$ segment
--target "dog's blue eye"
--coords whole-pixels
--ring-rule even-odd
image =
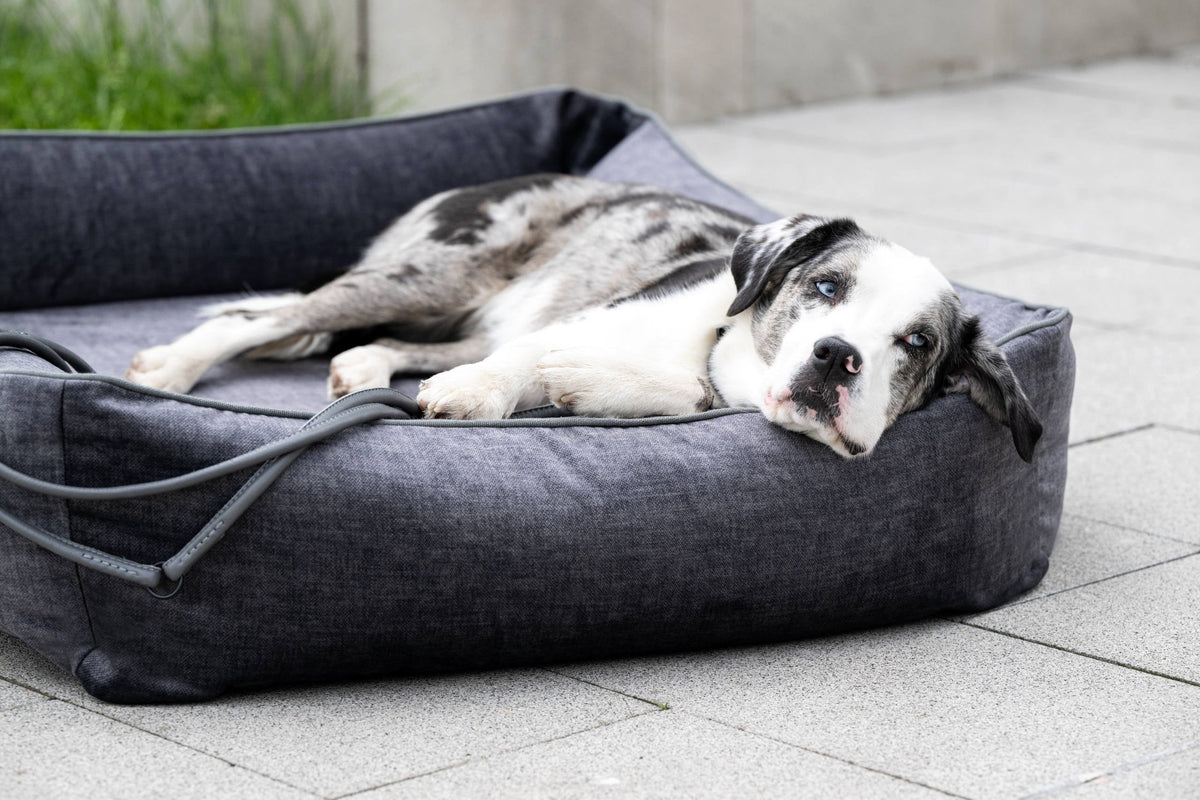
[[[831,281],[819,281],[815,284],[818,291],[825,296],[830,298],[834,297],[837,291],[837,284]]]
[[[921,348],[925,346],[928,341],[926,337],[919,333],[913,333],[904,337],[903,341],[912,347]]]

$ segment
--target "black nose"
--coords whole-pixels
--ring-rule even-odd
[[[843,339],[836,337],[827,337],[815,342],[810,360],[817,373],[827,380],[842,381],[852,374],[858,373],[862,365],[861,355],[857,349]]]

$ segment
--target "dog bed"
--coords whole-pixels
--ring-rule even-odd
[[[1045,425],[1032,465],[1018,458],[1009,434],[960,394],[900,418],[868,459],[850,461],[743,408],[629,422],[538,415],[487,423],[414,420],[411,402],[386,389],[352,395],[320,415],[328,362],[232,362],[211,373],[191,397],[153,391],[119,379],[133,352],[186,331],[205,302],[305,283],[351,263],[373,235],[419,199],[447,188],[532,172],[552,171],[655,183],[763,220],[776,216],[711,177],[684,155],[655,120],[622,104],[570,91],[549,91],[436,114],[364,123],[197,135],[4,134],[0,144],[0,328],[36,333],[0,337],[0,626],[77,676],[90,694],[114,702],[200,701],[237,687],[391,674],[495,667],[784,640],[993,607],[1034,586],[1044,574],[1061,514],[1074,366],[1067,313],[960,288],[961,299],[1002,347]]]

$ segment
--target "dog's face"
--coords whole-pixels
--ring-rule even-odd
[[[765,381],[757,388],[759,408],[775,424],[813,436],[847,458],[870,453],[896,417],[948,392],[965,392],[993,417],[1010,427],[1019,456],[1029,462],[1042,429],[1000,350],[981,336],[977,318],[967,315],[948,281],[929,261],[887,241],[867,235],[852,221],[801,216],[751,228],[738,239],[730,262],[738,293],[728,313],[731,317],[753,307],[751,325],[755,350],[767,367]]]

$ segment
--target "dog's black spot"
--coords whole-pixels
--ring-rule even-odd
[[[481,241],[480,234],[494,222],[486,208],[491,204],[500,202],[516,193],[533,189],[550,187],[563,176],[548,173],[516,177],[456,190],[444,198],[430,212],[436,226],[429,236],[432,240],[452,245],[475,245]]]
[[[539,241],[531,237],[522,240],[513,245],[509,251],[509,256],[512,261],[517,264],[525,264],[537,249],[539,245]]]
[[[358,284],[350,281],[343,281],[338,284],[339,288],[350,290],[358,289]]]
[[[851,219],[839,218],[819,226],[795,241],[784,250],[781,257],[789,259],[797,263],[801,263],[845,245],[866,238],[865,232]]]
[[[566,212],[560,216],[555,227],[562,228],[567,227],[576,221],[585,213],[593,209],[593,207],[585,204],[574,208]]]
[[[416,266],[410,263],[405,263],[393,269],[385,270],[384,274],[387,279],[399,283],[403,283],[407,282],[420,271]]]
[[[653,224],[641,232],[633,241],[639,244],[644,243],[653,238],[662,234],[668,230],[669,224],[664,220]]]
[[[734,242],[744,230],[733,226],[710,223],[704,226],[707,232],[730,244]]]
[[[697,234],[693,234],[682,241],[676,246],[670,255],[670,260],[676,260],[711,252],[714,248],[704,237]]]
[[[420,322],[402,323],[390,323],[346,330],[333,333],[330,346],[325,357],[329,357],[354,347],[371,344],[381,339],[389,338],[405,342],[432,343],[453,341],[461,338],[472,312],[467,311]]]
[[[702,398],[696,403],[696,412],[702,412],[710,410],[713,406],[715,399],[715,392],[712,383],[707,379],[699,376],[697,379],[700,385],[702,393]]]
[[[785,229],[793,229],[802,225],[806,222],[816,218],[812,215],[805,214],[801,214],[790,218],[784,226]]]
[[[610,303],[610,307],[633,300],[651,297],[659,297],[680,292],[711,278],[723,271],[726,266],[725,258],[710,258],[695,261],[682,265],[655,281],[643,287],[633,294],[623,297]]]
[[[848,453],[852,456],[858,456],[867,451],[866,446],[860,444],[841,435],[841,441]]]

